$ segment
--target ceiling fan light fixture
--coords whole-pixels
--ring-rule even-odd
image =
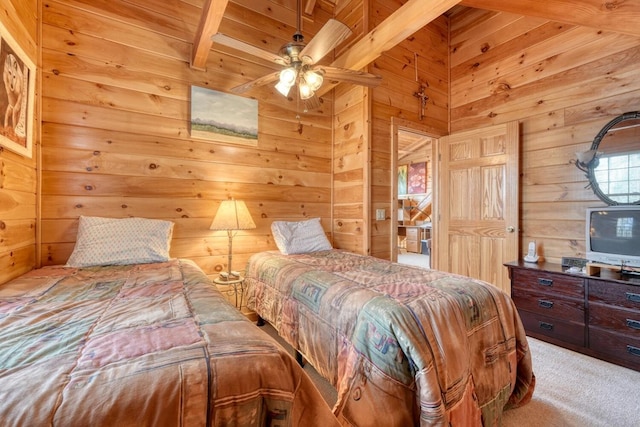
[[[280,73],[279,78],[280,83],[287,85],[290,87],[295,83],[297,77],[297,73],[296,69],[292,67],[290,67],[283,69]]]
[[[315,93],[311,87],[303,80],[301,80],[299,84],[299,94],[301,99],[308,99],[314,96]]]
[[[321,86],[323,82],[323,78],[322,74],[316,71],[311,70],[307,70],[304,74],[304,80],[309,87],[313,91],[317,91]]]
[[[288,95],[292,86],[292,85],[279,81],[275,86],[276,90],[285,97],[288,97]]]

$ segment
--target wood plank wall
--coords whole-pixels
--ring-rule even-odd
[[[397,172],[391,170],[392,161],[391,142],[391,117],[399,119],[407,128],[423,132],[433,136],[448,135],[449,88],[448,17],[442,16],[375,60],[369,70],[383,77],[382,84],[373,90],[371,104],[371,165],[369,218],[375,218],[375,209],[385,209],[388,218],[384,221],[371,221],[370,228],[371,244],[370,254],[383,259],[391,259],[391,229],[397,225],[391,222],[391,211],[397,207],[390,202],[397,189],[391,187],[391,174]],[[394,0],[374,0],[369,11],[370,27],[375,27],[400,7],[402,2]],[[420,84],[426,85],[425,93],[429,96],[424,118],[420,120],[420,102],[413,94],[420,90]]]
[[[511,14],[471,9],[451,16],[451,131],[455,132],[515,120],[521,121],[522,145],[521,151],[521,252],[525,253],[528,242],[535,239],[542,254],[548,261],[559,262],[563,256],[584,256],[585,207],[604,205],[587,186],[588,180],[571,162],[576,152],[587,149],[598,132],[609,120],[626,111],[640,110],[640,40],[635,37]]]
[[[37,182],[36,161],[38,151],[35,147],[39,144],[38,119],[38,102],[36,101],[33,127],[34,131],[32,158],[22,156],[0,147],[0,284],[9,280],[34,268],[36,264],[36,246]],[[38,64],[38,0],[0,0],[0,21],[5,29],[15,40],[34,63]],[[1,115],[4,124],[4,108]]]
[[[296,103],[285,99],[269,86],[245,94],[259,100],[259,138],[257,148],[192,139],[189,134],[190,86],[194,85],[223,91],[274,70],[259,60],[216,45],[203,71],[189,68],[190,50],[201,12],[202,1],[194,0],[156,2],[148,0],[112,0],[104,3],[87,0],[45,0],[43,7],[43,154],[42,265],[65,263],[73,248],[79,215],[119,217],[138,216],[175,221],[171,255],[193,259],[210,276],[227,267],[227,237],[225,232],[212,232],[208,228],[221,201],[232,197],[246,201],[258,229],[239,232],[234,240],[233,268],[241,270],[252,253],[276,248],[270,232],[271,221],[321,217],[325,230],[331,231],[331,208],[332,98],[326,95],[320,110],[301,115],[298,121]],[[230,2],[220,31],[253,43],[275,52],[291,38],[296,28],[279,22],[288,19],[295,26],[295,1],[288,8],[276,3],[271,9],[258,13],[253,2]],[[310,38],[332,14],[331,3],[320,2],[313,19],[304,19],[305,36]]]
[[[259,144],[255,148],[191,139],[188,127],[190,85],[226,90],[274,69],[255,59],[218,45],[211,54],[205,71],[189,68],[190,49],[201,12],[202,0],[181,0],[159,3],[149,0],[65,0],[30,1],[2,0],[2,22],[15,30],[24,49],[37,60],[38,20],[42,21],[42,224],[41,259],[35,259],[34,226],[37,216],[36,163],[4,150],[1,154],[0,216],[1,282],[35,266],[64,263],[73,249],[78,215],[139,216],[168,219],[177,223],[171,255],[194,259],[211,276],[226,266],[226,235],[207,230],[220,201],[231,197],[246,200],[259,228],[238,234],[234,242],[234,266],[241,266],[253,252],[275,248],[269,229],[272,220],[321,217],[326,231],[335,230],[334,245],[384,258],[390,258],[391,220],[370,222],[377,208],[392,209],[390,130],[392,116],[436,136],[513,120],[522,122],[522,248],[531,240],[539,242],[543,256],[552,261],[584,252],[584,207],[603,204],[586,187],[586,177],[570,163],[576,152],[589,146],[596,132],[618,113],[639,109],[638,57],[640,41],[634,37],[503,13],[460,8],[450,19],[443,16],[370,64],[369,71],[383,75],[383,85],[370,91],[352,87],[336,90],[335,115],[332,94],[324,96],[322,107],[298,118],[295,102],[281,100],[272,88],[264,87],[246,94],[259,100]],[[223,32],[275,51],[292,36],[293,2],[272,2],[267,10],[248,0],[231,1],[221,27]],[[356,38],[369,31],[404,3],[399,0],[340,1],[335,15],[356,24]],[[303,31],[308,39],[334,14],[333,1],[318,1],[313,19],[303,19]],[[413,95],[421,83],[426,83],[429,99],[424,120],[418,120],[419,102]]]
[[[333,166],[333,227],[334,247],[362,254],[369,254],[368,212],[369,200],[369,166],[370,146],[369,111],[370,89],[353,85],[339,85],[335,90],[334,113],[334,150],[332,162]],[[342,4],[336,11],[336,18],[355,29],[352,44],[369,31],[368,24],[364,10],[367,4],[361,0],[353,0]]]

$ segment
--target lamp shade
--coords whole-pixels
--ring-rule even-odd
[[[314,92],[311,88],[305,81],[301,81],[299,84],[299,92],[300,98],[305,100],[311,98],[314,94]]]
[[[313,91],[317,91],[322,86],[323,80],[322,74],[312,70],[307,70],[304,74],[304,78],[306,82]]]
[[[288,84],[281,81],[275,85],[276,90],[284,96],[287,97],[289,93],[292,86]]]
[[[211,230],[237,230],[254,229],[256,226],[244,202],[235,200],[226,200],[221,203],[210,227]]]

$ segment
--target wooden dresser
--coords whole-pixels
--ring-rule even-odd
[[[636,370],[640,371],[640,279],[611,279],[568,273],[560,264],[546,263],[532,264],[521,262],[505,263],[509,270],[511,281],[511,295],[520,315],[527,334],[533,337]]]
[[[421,253],[421,243],[422,241],[430,238],[431,230],[430,222],[429,225],[398,225],[398,236],[405,239],[406,251],[414,253]]]
[[[406,248],[408,252],[416,253],[420,253],[420,246],[419,229],[416,227],[410,227],[405,227],[406,231]]]

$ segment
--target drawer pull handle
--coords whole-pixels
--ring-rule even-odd
[[[636,356],[640,356],[640,348],[631,345],[627,345],[627,349],[628,353],[629,353]]]
[[[538,300],[538,304],[540,307],[548,309],[553,308],[554,303],[552,301],[544,300]]]
[[[626,319],[626,323],[628,327],[635,329],[640,330],[640,321],[635,320],[631,319]]]
[[[638,302],[640,303],[640,294],[628,292],[625,293],[627,301]]]
[[[553,324],[552,324],[545,322],[539,322],[539,326],[540,328],[548,331],[552,331],[553,329]]]
[[[538,284],[545,286],[552,286],[553,282],[553,280],[551,279],[542,278],[538,278]]]

